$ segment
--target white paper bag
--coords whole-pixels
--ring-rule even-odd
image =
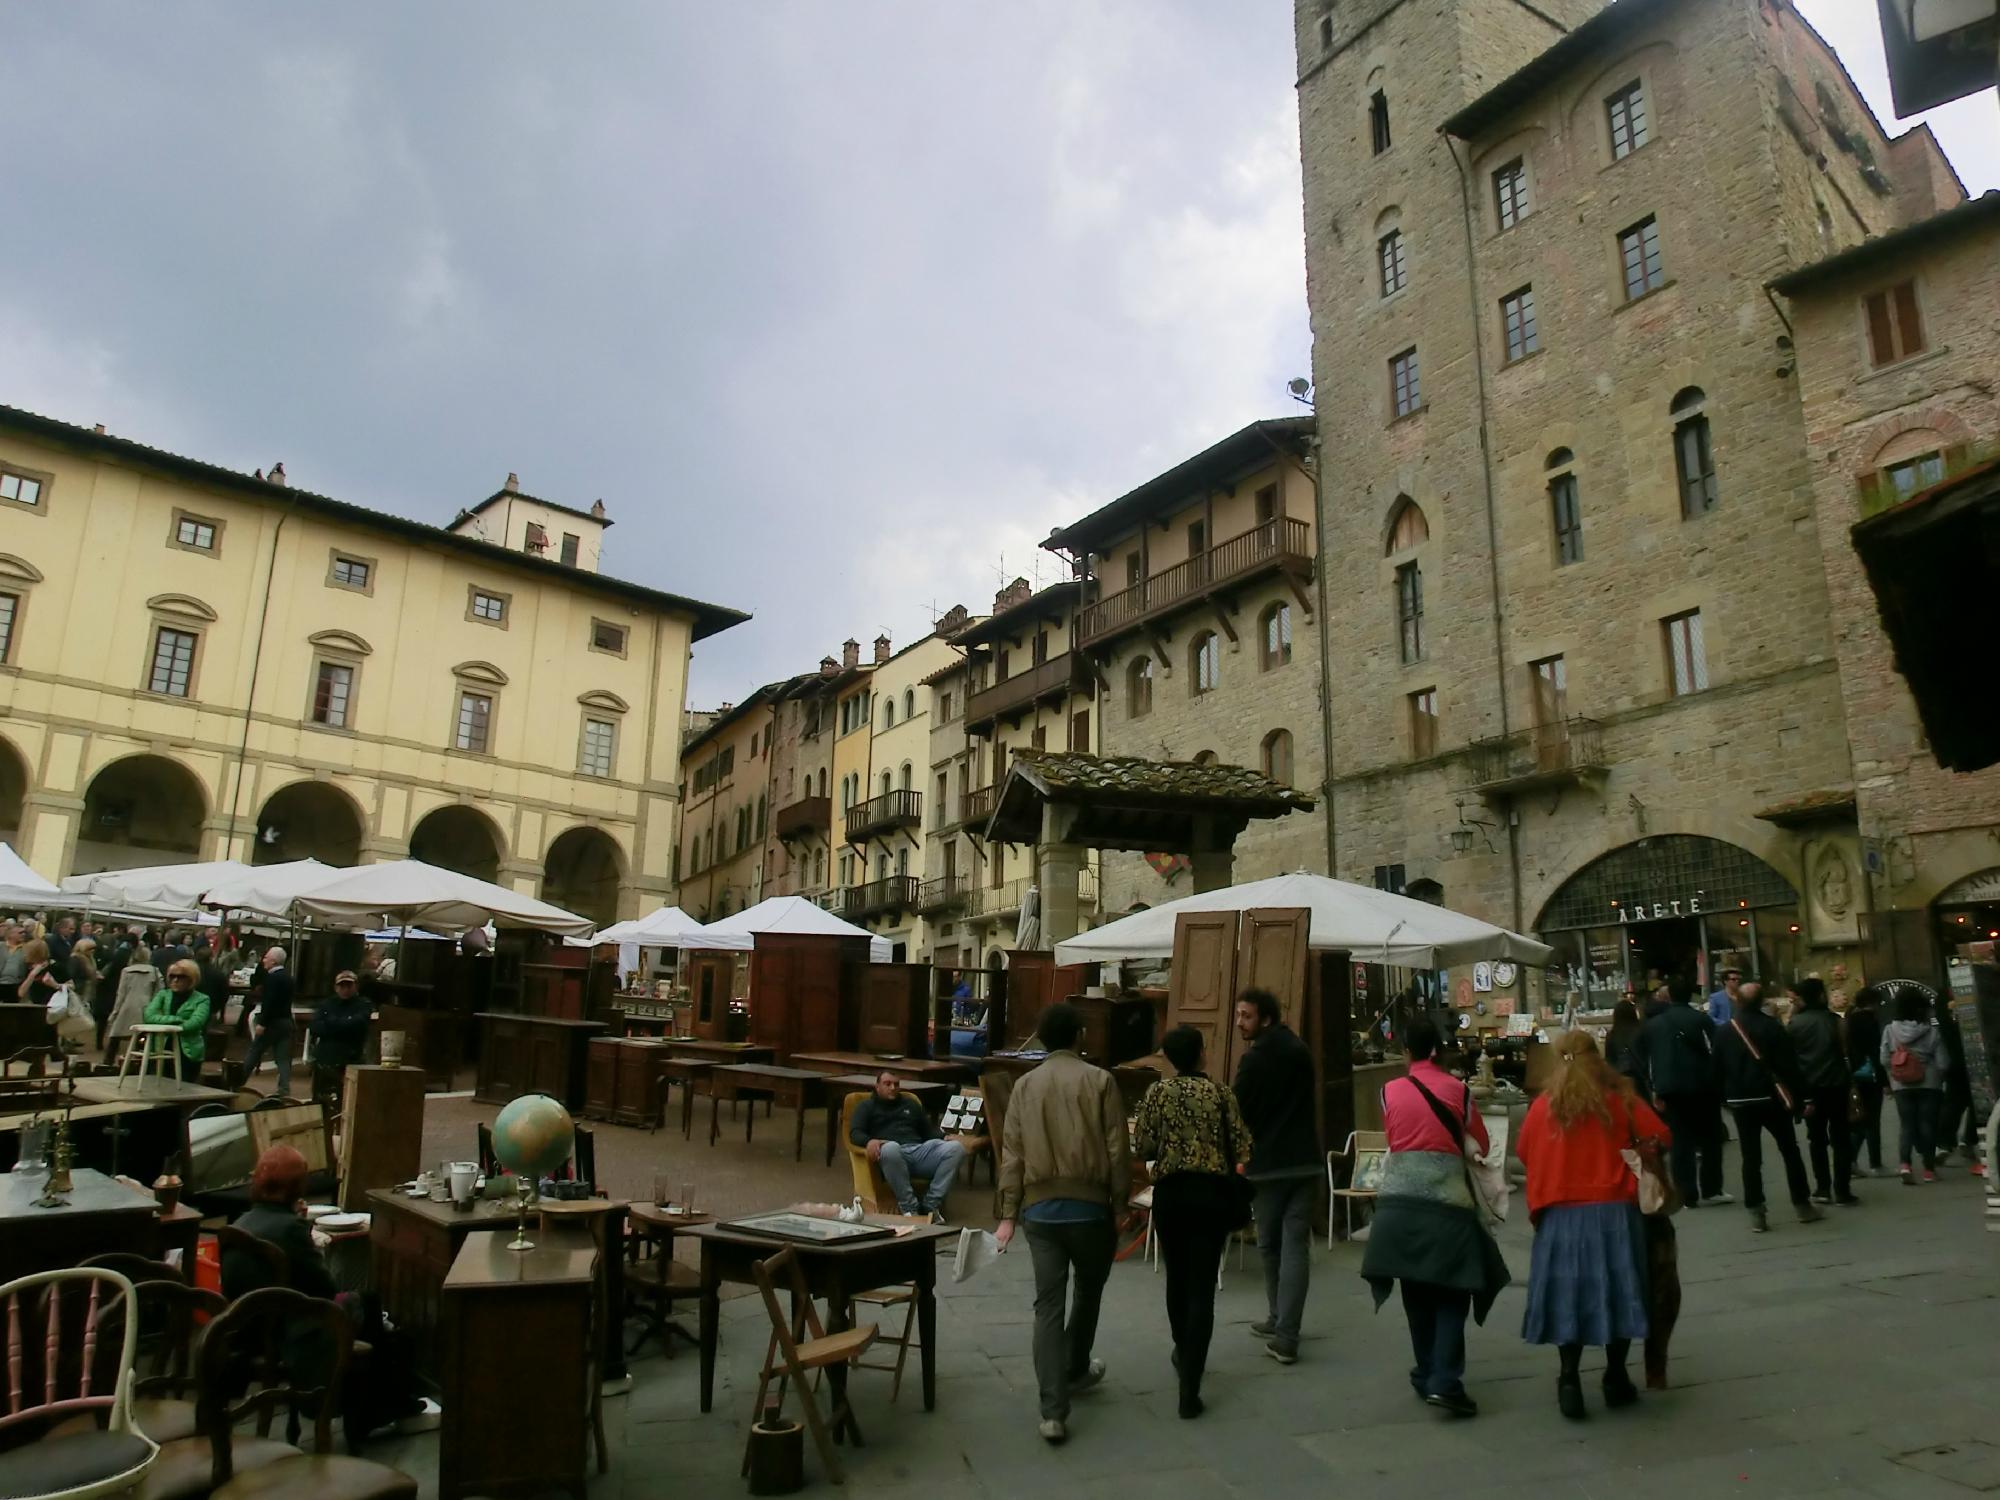
[[[992,1263],[1001,1252],[997,1239],[990,1232],[965,1227],[958,1238],[953,1270],[954,1282],[962,1283]]]

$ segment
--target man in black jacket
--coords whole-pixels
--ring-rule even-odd
[[[1732,1020],[1718,1030],[1718,1051],[1724,1097],[1737,1124],[1741,1153],[1745,1204],[1751,1214],[1754,1233],[1768,1232],[1762,1174],[1761,1132],[1769,1132],[1784,1164],[1790,1196],[1801,1223],[1810,1223],[1824,1217],[1810,1201],[1808,1182],[1793,1123],[1805,1097],[1804,1083],[1785,1027],[1762,1010],[1761,985],[1746,981],[1738,992]]]
[[[1844,1047],[1840,1018],[1830,1010],[1825,984],[1816,977],[1806,977],[1791,987],[1798,1008],[1786,1027],[1806,1089],[1805,1106],[1809,1156],[1815,1187],[1815,1201],[1853,1206],[1859,1202],[1851,1190],[1852,1144],[1847,1120],[1851,1070]],[[1832,1160],[1829,1174],[1829,1146]]]
[[[1733,1203],[1733,1196],[1723,1191],[1721,1097],[1715,1053],[1717,1030],[1704,1011],[1687,1003],[1671,1000],[1650,1010],[1634,1049],[1634,1066],[1642,1089],[1652,1097],[1672,1132],[1671,1163],[1675,1182],[1687,1207]]]
[[[253,1078],[261,1066],[261,1059],[268,1053],[275,1063],[278,1095],[289,1096],[291,1079],[295,984],[286,964],[287,955],[283,947],[273,946],[262,957],[263,979],[253,1027],[254,1034],[244,1061],[246,1079]]]
[[[1267,1341],[1267,1352],[1282,1365],[1296,1362],[1303,1308],[1309,1283],[1310,1213],[1322,1164],[1315,1120],[1313,1064],[1307,1047],[1281,1020],[1278,1000],[1266,990],[1246,990],[1235,1004],[1234,1019],[1240,1037],[1251,1044],[1239,1062],[1233,1088],[1253,1145],[1247,1175],[1255,1186],[1254,1213],[1267,1290],[1268,1318],[1252,1327],[1253,1334]]]
[[[854,1109],[850,1122],[850,1141],[875,1161],[904,1215],[928,1214],[935,1223],[944,1223],[943,1206],[966,1153],[957,1139],[946,1139],[917,1098],[901,1093],[901,1077],[886,1069],[878,1073],[874,1092]],[[929,1179],[926,1197],[919,1201],[912,1178]]]

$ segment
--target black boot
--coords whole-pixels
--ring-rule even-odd
[[[1574,1377],[1559,1377],[1557,1384],[1557,1396],[1559,1409],[1566,1418],[1579,1421],[1587,1417],[1587,1412],[1582,1394],[1580,1380]]]

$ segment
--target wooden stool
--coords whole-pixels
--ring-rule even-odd
[[[181,1029],[177,1024],[140,1024],[131,1025],[126,1049],[121,1059],[118,1077],[121,1082],[132,1072],[135,1058],[137,1062],[137,1075],[142,1081],[151,1067],[159,1076],[177,1080],[181,1077],[182,1059],[180,1043]]]

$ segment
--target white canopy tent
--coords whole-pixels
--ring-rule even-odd
[[[690,949],[734,951],[751,950],[757,933],[776,933],[869,938],[871,962],[890,962],[892,949],[888,940],[838,917],[800,896],[771,897],[737,914],[701,928],[681,940],[679,946]]]
[[[252,867],[235,860],[216,861],[134,868],[65,877],[60,888],[78,908],[169,921],[184,920],[198,908],[209,888],[252,874]]]
[[[598,930],[593,939],[594,944],[614,944],[661,948],[685,946],[682,939],[704,931],[703,926],[677,906],[665,906],[646,916],[617,924]]]
[[[1436,969],[1473,961],[1503,959],[1540,966],[1552,960],[1554,949],[1533,939],[1442,907],[1368,887],[1302,871],[1189,896],[1121,919],[1056,945],[1055,960],[1061,964],[1171,958],[1177,916],[1183,912],[1299,908],[1310,912],[1308,945],[1311,949],[1349,951],[1357,961],[1414,969]]]
[[[246,912],[281,920],[290,919],[293,902],[302,894],[345,872],[340,868],[309,859],[249,867],[243,874],[210,886],[201,903],[217,910]]]
[[[296,895],[291,907],[297,914],[335,924],[372,928],[385,925],[419,925],[444,933],[456,934],[491,921],[497,926],[526,928],[563,935],[585,936],[595,930],[592,920],[489,882],[414,860],[375,863],[333,873],[327,881]]]
[[[59,887],[38,874],[6,843],[0,841],[0,907],[40,909],[51,904],[49,898],[60,894]]]

